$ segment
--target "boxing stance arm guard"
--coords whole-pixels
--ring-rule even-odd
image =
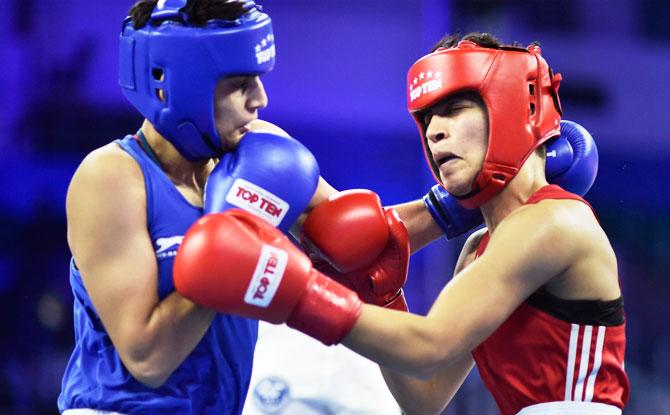
[[[328,345],[336,344],[352,329],[362,310],[362,304],[357,294],[314,269],[308,257],[296,247],[276,228],[250,213],[237,209],[233,209],[225,212],[206,215],[193,224],[186,234],[175,258],[173,274],[175,288],[180,294],[196,303],[220,312],[261,320],[276,324],[284,323]]]
[[[389,308],[406,311],[407,307],[402,290],[407,278],[407,274],[410,248],[408,233],[394,209],[383,209],[378,196],[373,192],[366,190],[352,190],[338,193],[318,205],[310,212],[303,225],[301,239],[304,248],[314,263],[316,268],[357,292],[360,298],[365,302]]]
[[[546,176],[549,183],[558,185],[566,190],[582,196],[586,194],[591,187],[597,174],[598,162],[598,154],[595,141],[588,131],[578,124],[571,121],[563,120],[560,125],[562,130],[560,136],[547,142]],[[423,198],[423,202],[435,221],[443,230],[447,239],[451,239],[464,234],[483,223],[483,218],[479,209],[466,209],[438,183]]]

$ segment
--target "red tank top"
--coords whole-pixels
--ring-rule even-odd
[[[624,369],[625,337],[625,323],[612,326],[577,324],[554,317],[524,301],[499,328],[472,352],[482,380],[495,399],[502,415],[512,415],[526,407],[544,402],[567,401],[599,402],[623,408],[629,397],[629,381]],[[573,199],[589,204],[579,196],[567,192],[555,185],[549,185],[538,190],[525,204],[531,204],[547,199]],[[487,232],[482,238],[476,252],[476,258],[483,254],[490,239]]]

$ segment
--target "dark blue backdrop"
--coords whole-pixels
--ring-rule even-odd
[[[670,143],[666,127],[670,89],[666,79],[670,64],[670,2],[622,0],[609,1],[547,0],[540,2],[465,0],[268,0],[261,2],[273,17],[278,50],[276,70],[264,78],[271,104],[260,116],[277,124],[305,143],[317,155],[324,177],[339,189],[363,187],[378,191],[388,205],[421,196],[431,184],[415,128],[405,109],[405,71],[446,31],[491,31],[506,41],[540,41],[549,63],[565,77],[561,90],[566,119],[576,120],[591,130],[600,148],[600,174],[587,199],[595,206],[617,252],[629,321],[629,346],[626,363],[632,381],[633,397],[628,413],[662,413],[670,403],[670,318],[664,303],[669,293],[670,203]],[[92,149],[137,128],[141,119],[124,100],[117,85],[117,37],[129,0],[98,2],[83,0],[6,0],[0,10],[0,60],[4,63],[0,83],[0,225],[0,333],[0,414],[54,414],[59,381],[72,342],[71,299],[67,279],[68,252],[64,216],[64,198],[69,178],[83,156]],[[440,240],[414,257],[407,291],[411,309],[424,313],[451,273],[453,261],[462,239],[451,243]],[[448,413],[469,414],[493,413],[490,400],[474,375],[466,384]]]

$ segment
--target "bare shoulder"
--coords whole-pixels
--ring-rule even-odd
[[[105,241],[116,244],[123,235],[133,230],[143,228],[146,220],[146,196],[142,171],[134,159],[113,142],[88,154],[77,169],[69,185],[66,200],[66,206],[68,233],[68,241],[78,262],[83,262],[82,253],[94,251],[88,248],[94,243],[99,244]]]
[[[80,196],[80,193],[85,193],[87,197],[99,194],[103,197],[108,196],[118,196],[117,192],[123,193],[132,192],[139,184],[143,190],[143,176],[140,168],[135,160],[115,143],[110,143],[93,151],[87,155],[78,167],[70,183],[68,190],[68,199]]]
[[[598,221],[589,206],[579,201],[564,199],[545,200],[535,204],[527,205],[513,212],[501,222],[496,230],[492,235],[488,251],[497,251],[502,255],[506,255],[506,251],[515,250],[526,250],[530,253],[529,257],[534,258],[546,267],[554,266],[557,271],[573,264],[586,253],[593,251],[594,247],[605,244],[610,245]]]
[[[126,152],[115,143],[110,143],[94,150],[87,155],[80,164],[75,174],[89,176],[93,178],[103,179],[106,175],[124,175],[124,166],[126,170],[134,164],[139,172],[139,167],[134,159]]]
[[[531,237],[535,236],[543,239],[547,242],[553,241],[557,242],[578,241],[602,232],[598,221],[590,207],[581,201],[566,199],[545,200],[535,204],[527,205],[515,211],[502,221],[499,228],[507,233],[523,233]]]

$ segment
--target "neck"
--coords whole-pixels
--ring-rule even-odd
[[[203,187],[209,173],[213,166],[213,159],[196,162],[192,162],[182,156],[176,148],[166,139],[159,133],[149,121],[145,119],[140,129],[163,171],[168,175],[172,181],[179,185],[182,184],[191,187]]]
[[[527,200],[539,189],[548,184],[545,177],[545,164],[543,159],[533,153],[526,161],[518,173],[505,187],[500,193],[481,206],[481,211],[490,234],[494,232],[497,227],[510,213],[524,205]]]

